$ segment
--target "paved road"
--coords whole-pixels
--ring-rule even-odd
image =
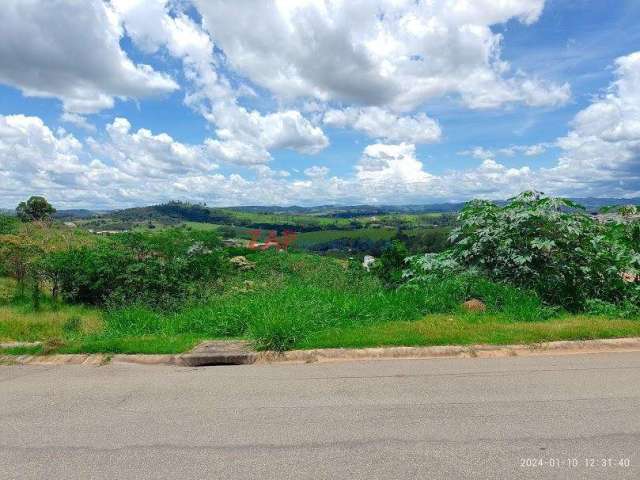
[[[517,358],[406,360],[297,365],[267,365],[201,368],[119,365],[104,366],[0,367],[0,478],[66,479],[165,478],[347,479],[352,478],[382,479],[547,478],[640,478],[640,353]],[[540,466],[527,466],[541,459],[547,464]],[[568,459],[576,459],[578,466],[567,466]]]

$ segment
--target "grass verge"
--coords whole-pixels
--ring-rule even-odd
[[[533,343],[548,341],[640,336],[640,318],[620,318],[621,312],[609,309],[598,315],[571,315],[544,306],[534,294],[470,275],[433,279],[407,288],[387,289],[375,275],[365,273],[360,265],[330,258],[300,253],[267,251],[246,254],[256,268],[235,272],[223,281],[223,287],[217,287],[192,304],[174,312],[159,312],[135,305],[107,312],[92,308],[55,303],[49,297],[42,300],[39,310],[34,310],[27,298],[16,298],[12,292],[13,284],[0,281],[4,297],[0,297],[0,341],[44,341],[43,353],[178,353],[187,351],[203,339],[240,338],[252,340],[259,350],[276,350],[345,347],[494,344]],[[478,298],[486,304],[487,312],[480,314],[465,313],[459,305],[470,298]]]
[[[583,340],[640,336],[640,320],[616,319],[581,315],[573,316],[569,315],[538,322],[513,322],[487,315],[468,315],[456,316],[439,314],[428,316],[420,320],[411,322],[401,321],[356,328],[337,328],[315,333],[294,345],[298,349],[335,348],[357,348],[391,346],[419,346],[493,344],[499,345],[516,344],[528,344],[564,340]]]

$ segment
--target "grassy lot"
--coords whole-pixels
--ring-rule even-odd
[[[414,288],[386,289],[375,276],[365,273],[359,265],[331,258],[296,252],[280,253],[270,250],[246,255],[256,266],[252,270],[235,272],[196,302],[175,312],[159,312],[140,307],[129,307],[108,312],[88,307],[58,304],[45,297],[39,310],[34,310],[29,298],[15,299],[15,283],[0,278],[0,341],[43,341],[47,344],[37,351],[53,352],[174,353],[188,350],[201,340],[215,338],[244,338],[252,340],[259,349],[276,349],[397,345],[492,344],[527,343],[553,340],[640,336],[640,320],[586,315],[574,316],[545,307],[535,296],[508,286],[481,280],[455,277]],[[459,307],[462,302],[471,297],[483,299],[488,308],[485,314],[464,313]],[[12,353],[26,353],[23,349]]]

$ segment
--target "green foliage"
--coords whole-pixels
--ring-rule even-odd
[[[547,197],[537,192],[525,192],[502,207],[488,201],[473,201],[466,205],[459,217],[460,226],[452,232],[453,249],[445,256],[430,256],[418,261],[418,270],[413,272],[419,277],[438,269],[443,270],[442,262],[449,262],[449,269],[475,271],[497,281],[504,282],[536,291],[546,302],[573,310],[583,309],[590,298],[617,304],[629,299],[637,301],[640,286],[623,280],[623,272],[636,273],[640,263],[640,257],[622,243],[610,238],[608,227],[582,212],[581,207],[567,200]]]
[[[0,235],[13,234],[17,233],[18,229],[18,219],[15,217],[0,214]]]
[[[224,268],[223,258],[216,236],[206,232],[191,232],[175,229],[156,233],[133,233],[109,238],[95,244],[50,253],[42,258],[40,265],[43,275],[51,281],[54,291],[59,293],[65,301],[90,304],[125,305],[138,303],[161,309],[175,309],[199,291],[198,283],[205,280],[209,282],[219,278]]]
[[[619,304],[615,304],[597,299],[588,299],[585,304],[585,308],[586,312],[592,315],[606,316],[608,317],[631,318],[636,318],[640,317],[640,305],[627,300]]]
[[[609,211],[614,211],[618,214],[608,222],[609,232],[609,237],[613,240],[624,245],[638,254],[640,254],[640,208],[636,206],[631,205],[620,207]]]
[[[376,259],[371,269],[386,285],[391,287],[401,285],[403,278],[403,271],[405,268],[405,259],[410,255],[404,243],[398,240],[393,240],[383,251],[380,257]]]
[[[256,263],[255,270],[244,272],[235,279],[229,279],[228,289],[222,293],[217,293],[204,302],[190,304],[176,312],[159,312],[138,305],[111,311],[105,318],[105,335],[115,338],[130,337],[159,337],[172,338],[191,335],[201,338],[243,337],[252,339],[259,349],[287,350],[301,345],[318,332],[334,329],[363,326],[394,321],[417,320],[429,314],[446,313],[459,314],[460,304],[471,296],[482,299],[488,306],[487,315],[501,315],[508,319],[533,321],[547,319],[554,311],[546,308],[534,294],[476,277],[452,277],[442,281],[433,281],[419,288],[408,287],[389,289],[375,276],[368,273],[356,262],[348,263],[330,258],[290,252],[286,253],[265,251],[253,253],[250,259]],[[244,284],[251,281],[249,288]]]
[[[630,324],[640,316],[640,284],[631,282],[639,267],[636,213],[626,211],[603,223],[583,213],[576,204],[527,192],[502,208],[488,202],[472,202],[462,211],[450,250],[405,259],[414,249],[441,250],[448,227],[432,225],[442,217],[423,215],[397,219],[398,229],[372,227],[353,231],[346,229],[364,225],[387,225],[393,220],[380,217],[335,219],[316,217],[297,238],[312,242],[347,242],[381,249],[372,273],[366,272],[358,261],[349,261],[290,251],[260,251],[239,247],[223,249],[212,222],[210,228],[156,228],[104,237],[58,226],[55,222],[23,222],[0,236],[0,262],[14,279],[0,285],[28,289],[17,297],[0,292],[0,337],[27,339],[63,339],[67,344],[55,348],[61,351],[179,351],[204,338],[239,337],[252,339],[258,348],[280,350],[337,343],[344,334],[357,344],[354,332],[370,332],[362,344],[395,344],[468,343],[474,340],[497,342],[523,339],[527,341],[595,335],[588,326],[603,316],[621,323],[608,328],[600,323],[596,335],[609,336],[621,332],[637,332]],[[292,215],[225,211],[236,225],[275,222],[290,225],[299,219]],[[585,322],[562,329],[539,327],[551,318],[564,315],[562,308],[586,311]],[[173,204],[160,208],[164,215],[206,215],[210,221],[220,211],[200,206]],[[485,313],[464,313],[460,305],[471,298],[482,300],[488,309]],[[245,271],[233,268],[225,258],[244,254],[254,267]],[[95,316],[98,310],[64,302],[106,306],[104,315]],[[150,216],[143,224],[165,225]],[[426,319],[438,318],[435,327]],[[411,224],[405,235],[400,228]]]
[[[428,316],[418,321],[397,321],[361,326],[348,326],[319,331],[307,337],[295,347],[304,349],[319,348],[359,348],[402,345],[409,346],[493,344],[503,345],[528,344],[552,341],[631,337],[640,335],[640,323],[635,319],[617,319],[608,317],[564,315],[549,320],[537,322],[516,322],[498,315],[459,315],[441,314]]]
[[[403,288],[417,291],[424,295],[426,309],[432,313],[446,313],[460,310],[462,303],[472,298],[482,301],[486,306],[489,313],[501,313],[519,321],[538,321],[547,319],[558,313],[557,309],[545,306],[535,292],[523,290],[504,283],[500,283],[489,280],[484,277],[470,273],[448,274],[443,275],[433,274],[423,276],[419,280],[410,282]]]
[[[26,202],[22,202],[17,206],[16,211],[18,218],[25,222],[44,220],[48,219],[52,215],[57,211],[43,196],[31,196]]]
[[[66,336],[72,336],[76,335],[80,332],[82,323],[81,318],[77,316],[73,316],[66,320],[62,326],[62,330]]]
[[[408,230],[403,230],[399,232],[397,239],[403,242],[411,253],[435,253],[443,251],[450,246],[448,238],[451,232],[451,227],[433,227],[429,228],[419,228]]]

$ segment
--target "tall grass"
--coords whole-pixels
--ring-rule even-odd
[[[303,253],[266,251],[247,253],[248,259],[257,265],[253,270],[236,272],[228,277],[223,287],[215,289],[196,303],[186,305],[178,311],[164,312],[137,305],[101,312],[94,309],[58,304],[45,296],[39,311],[34,311],[28,296],[22,299],[5,294],[12,290],[8,282],[0,282],[4,295],[0,301],[0,340],[64,340],[58,352],[169,353],[187,350],[203,339],[239,337],[252,340],[259,349],[279,350],[325,346],[415,345],[488,342],[531,341],[560,338],[586,338],[640,332],[640,324],[634,319],[607,325],[604,320],[596,324],[587,317],[575,319],[546,306],[533,293],[471,275],[427,278],[397,289],[386,288],[378,278],[366,272],[356,263]],[[471,297],[485,302],[486,313],[467,313],[460,306]]]
[[[377,278],[365,272],[359,267],[336,260],[295,253],[260,252],[251,257],[257,264],[256,270],[239,276],[229,284],[225,292],[212,296],[203,304],[191,305],[175,313],[162,313],[135,306],[110,312],[104,319],[104,335],[113,337],[157,335],[166,336],[192,335],[205,338],[242,337],[253,339],[258,349],[282,350],[292,348],[314,333],[329,329],[365,326],[397,321],[418,320],[431,313],[460,312],[460,305],[470,298],[479,298],[487,304],[487,314],[496,314],[519,321],[531,321],[549,318],[554,312],[545,307],[534,294],[475,277],[454,277],[438,279],[394,290],[386,289]]]

